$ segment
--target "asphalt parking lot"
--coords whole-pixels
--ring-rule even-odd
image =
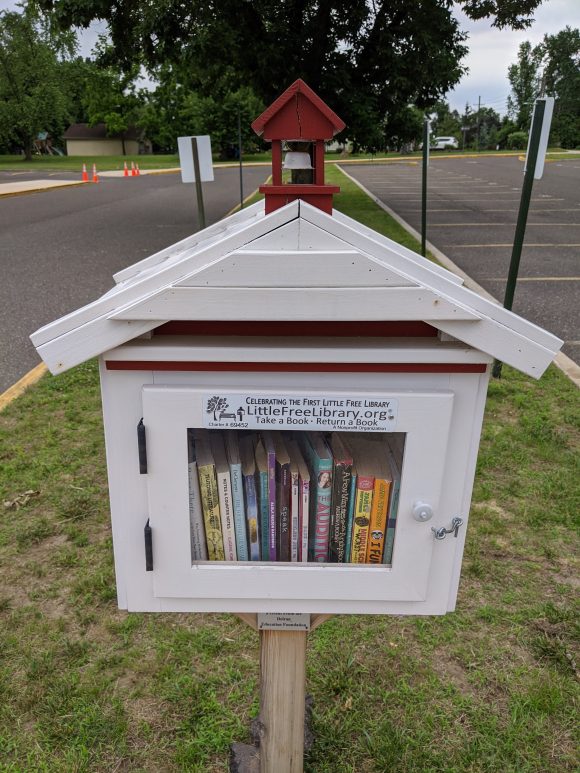
[[[456,158],[432,154],[428,175],[427,239],[496,298],[503,301],[519,205],[524,163],[516,157],[498,157]],[[561,337],[565,342],[563,352],[580,364],[580,155],[578,159],[547,162],[542,180],[535,181],[513,310]],[[345,165],[344,169],[419,232],[421,227],[421,162],[402,162],[367,165]]]

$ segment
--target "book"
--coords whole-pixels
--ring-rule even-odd
[[[237,561],[237,555],[234,524],[234,518],[231,483],[229,464],[226,456],[223,436],[220,432],[210,433],[210,445],[215,463],[215,469],[218,492],[225,560],[230,561]]]
[[[300,498],[299,470],[295,462],[291,460],[290,469],[290,560],[293,562],[298,562],[299,548],[299,520]]]
[[[399,502],[399,498],[401,481],[401,470],[404,445],[401,447],[391,442],[391,435],[387,440],[387,454],[390,462],[393,478],[387,523],[387,527],[383,557],[383,564],[392,564],[393,551]]]
[[[237,556],[238,561],[249,561],[244,495],[241,462],[238,436],[237,432],[231,430],[226,432],[225,438],[226,454],[229,465],[234,518],[234,527]]]
[[[239,443],[244,493],[245,514],[246,518],[249,561],[260,561],[259,518],[259,494],[256,482],[256,468],[253,439],[250,435],[240,437]]]
[[[198,474],[198,468],[196,455],[194,431],[188,428],[187,433],[188,461],[189,505],[191,548],[191,553],[192,561],[208,559],[208,554],[205,535],[200,488]]]
[[[220,513],[219,499],[214,459],[212,453],[209,440],[209,434],[207,430],[196,430],[194,434],[199,482],[206,539],[209,560],[225,560]]]
[[[366,563],[366,558],[369,532],[370,516],[374,484],[374,479],[370,476],[357,474],[356,494],[354,508],[351,544],[351,550],[350,561],[353,563]]]
[[[259,508],[259,525],[260,547],[261,561],[270,561],[269,536],[269,514],[270,510],[269,505],[269,498],[268,461],[266,451],[263,443],[260,438],[256,444],[255,456],[257,485]]]
[[[310,474],[308,468],[300,449],[294,433],[286,437],[286,444],[291,460],[291,472],[293,484],[293,493],[291,510],[292,536],[292,545],[294,540],[294,531],[296,528],[297,554],[296,561],[307,562],[308,556],[309,511],[310,493]],[[297,513],[294,497],[294,484],[296,471],[298,475],[298,501]]]
[[[271,434],[275,455],[276,506],[277,561],[291,561],[291,543],[290,520],[291,492],[291,465],[290,458],[280,431],[272,431]]]
[[[309,527],[309,542],[308,559],[317,562],[328,562],[328,551],[330,527],[330,517],[332,486],[332,471],[333,461],[331,453],[321,432],[308,432],[301,436],[302,446],[301,448],[309,466],[309,470],[313,487],[310,498]]]
[[[335,563],[344,563],[346,559],[346,535],[353,461],[352,456],[339,434],[334,433],[330,436],[329,445],[333,458],[332,489],[329,545],[329,561]]]
[[[352,535],[354,516],[354,510],[356,498],[357,472],[356,468],[353,463],[352,473],[350,485],[349,502],[347,517],[347,525],[345,543],[345,561],[350,563],[352,539]]]
[[[373,471],[375,479],[369,529],[369,535],[367,551],[367,563],[382,564],[387,530],[387,520],[393,481],[392,468],[389,459],[389,449],[384,436],[372,435],[366,439],[373,451],[374,460]]]
[[[269,561],[277,561],[277,533],[276,514],[277,506],[276,483],[276,456],[273,438],[271,432],[263,432],[262,439],[266,455],[268,478],[268,541]]]
[[[349,439],[349,444],[352,450],[357,473],[356,491],[353,518],[350,559],[352,563],[366,563],[370,530],[370,520],[375,481],[374,468],[374,448],[370,446],[366,436],[362,436],[353,433]]]

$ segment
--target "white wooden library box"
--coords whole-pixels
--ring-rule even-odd
[[[118,599],[121,608],[137,611],[191,611],[442,614],[455,607],[490,366],[494,357],[539,378],[562,343],[559,339],[463,287],[461,279],[336,211],[329,215],[299,200],[266,215],[261,202],[117,274],[115,288],[93,303],[37,331],[31,339],[55,375],[95,355],[100,363]],[[200,432],[285,433],[301,442],[306,431],[329,433],[364,444],[370,436],[391,453],[400,481],[390,560],[368,563],[303,560],[199,560],[192,551],[190,452],[189,438]]]

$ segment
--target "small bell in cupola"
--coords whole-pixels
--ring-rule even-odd
[[[324,161],[325,143],[345,128],[345,123],[299,78],[287,89],[251,124],[254,131],[265,140],[272,142],[272,184],[260,186],[260,192],[265,193],[265,210],[267,215],[295,199],[301,199],[331,215],[333,195],[341,190],[338,186],[326,185],[324,181]]]

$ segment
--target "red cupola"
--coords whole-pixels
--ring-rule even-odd
[[[268,214],[294,200],[301,199],[331,215],[333,194],[340,192],[339,186],[324,185],[324,161],[325,143],[345,128],[345,123],[299,78],[275,100],[252,124],[253,130],[266,141],[272,142],[272,184],[260,186],[260,192],[265,193],[265,210]],[[287,151],[283,164],[283,149]],[[287,175],[290,179],[285,181]]]

